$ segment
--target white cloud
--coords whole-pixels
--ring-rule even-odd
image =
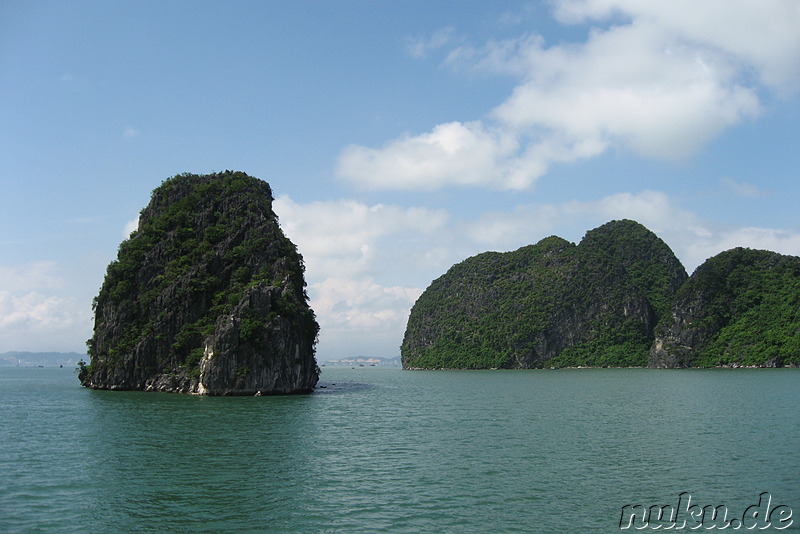
[[[363,329],[396,330],[398,320],[404,321],[407,315],[404,310],[408,309],[422,292],[419,288],[395,286],[389,287],[378,285],[370,276],[359,280],[353,280],[338,278],[329,278],[311,286],[318,296],[315,309],[325,315],[325,320],[331,329],[355,327]],[[399,302],[400,310],[396,309]]]
[[[130,139],[138,137],[142,134],[141,133],[138,129],[128,126],[123,132],[123,137]]]
[[[139,215],[136,218],[129,221],[124,225],[122,236],[123,239],[127,239],[131,233],[137,230],[139,225]]]
[[[320,361],[362,353],[380,356],[396,356],[410,307],[422,290],[421,285],[428,283],[427,272],[441,268],[451,258],[441,254],[442,247],[436,243],[446,231],[448,216],[446,211],[378,204],[369,205],[353,200],[330,201],[299,204],[284,195],[274,201],[273,207],[280,219],[282,229],[297,246],[304,258],[310,303],[321,325],[319,355]],[[402,284],[394,281],[404,279]]]
[[[45,332],[51,329],[63,329],[74,324],[74,317],[71,313],[69,302],[65,299],[50,295],[46,295],[36,292],[29,292],[16,296],[7,291],[0,291],[0,331],[10,329],[17,329],[35,332]]]
[[[448,64],[519,77],[519,85],[484,120],[439,124],[426,133],[404,136],[377,148],[352,145],[341,151],[336,174],[363,188],[430,190],[450,185],[527,189],[553,165],[592,157],[611,149],[629,150],[645,157],[678,161],[690,156],[725,129],[761,114],[761,95],[767,90],[796,91],[800,80],[800,6],[796,1],[736,2],[735,9],[725,0],[701,2],[686,0],[664,3],[623,0],[577,0],[556,2],[554,14],[562,23],[615,23],[607,27],[596,26],[585,41],[546,46],[542,37],[528,34],[512,40],[490,42],[481,47],[463,45],[449,52]]]
[[[689,260],[687,268],[696,266],[690,245],[699,241],[704,243],[716,236],[710,227],[709,223],[695,214],[676,205],[668,195],[659,191],[645,190],[637,193],[618,193],[590,201],[571,201],[558,204],[539,204],[519,205],[511,211],[486,213],[472,221],[464,223],[463,227],[454,231],[465,240],[471,242],[475,250],[513,250],[525,245],[534,243],[544,237],[554,234],[578,243],[585,232],[612,220],[629,219],[639,222],[665,240],[683,261]]]
[[[800,75],[800,4],[794,0],[748,0],[733,2],[726,0],[672,0],[668,2],[643,2],[636,0],[561,0],[555,4],[555,18],[567,23],[577,23],[589,20],[602,20],[619,13],[632,19],[635,24],[649,24],[662,28],[677,38],[694,45],[709,47],[723,52],[746,68],[755,69],[760,82],[772,88],[797,90]]]
[[[51,261],[36,261],[16,266],[6,266],[0,265],[0,290],[4,289],[15,292],[22,292],[34,290],[48,290],[57,289],[64,286],[64,280],[56,273],[58,267],[56,263]]]
[[[733,248],[740,247],[772,251],[787,255],[800,256],[800,233],[782,229],[754,227],[722,228],[710,233],[706,236],[686,243],[684,249],[685,263],[693,269],[707,259],[719,253]]]
[[[310,303],[321,326],[319,351],[321,360],[377,351],[389,356],[396,355],[411,306],[427,285],[456,262],[486,250],[511,250],[533,243],[563,227],[565,220],[580,226],[580,232],[613,218],[646,214],[664,221],[679,214],[663,195],[645,192],[639,195],[618,196],[595,203],[550,205],[523,205],[510,212],[495,212],[479,214],[469,219],[452,219],[445,210],[378,204],[370,205],[353,200],[346,200],[300,204],[285,196],[278,197],[273,205],[285,233],[297,246],[304,258]]]
[[[436,126],[430,133],[398,139],[379,149],[353,145],[346,147],[339,158],[337,173],[361,187],[373,189],[408,189],[433,190],[449,184],[466,185],[487,185],[493,182],[502,182],[513,188],[517,180],[514,168],[501,168],[518,147],[517,141],[501,132],[489,130],[479,122],[451,122]]]
[[[558,206],[548,205],[522,205],[509,212],[486,212],[473,221],[466,222],[463,226],[463,233],[468,240],[476,245],[488,248],[492,250],[512,250],[526,244],[530,244],[538,237],[543,237],[552,232],[561,218],[561,210]]]
[[[17,266],[0,266],[0,347],[5,347],[9,350],[81,350],[90,328],[89,311],[82,309],[76,298],[59,295],[65,285],[61,277],[56,274],[57,266],[54,262],[40,261]]]
[[[396,261],[401,249],[396,245],[403,244],[408,235],[433,235],[446,224],[448,216],[446,211],[412,207],[408,208],[381,204],[369,205],[352,200],[333,201],[298,204],[285,195],[275,199],[273,207],[280,219],[283,230],[298,247],[304,258],[309,279],[320,280],[332,277],[349,278],[360,276],[377,268],[381,270],[397,268]],[[412,268],[416,257],[420,262],[419,253],[411,247],[402,249],[407,268]]]
[[[537,131],[567,147],[588,142],[600,147],[617,146],[629,148],[645,156],[667,159],[680,159],[689,155],[726,127],[758,112],[759,104],[754,90],[735,83],[734,73],[727,63],[717,55],[678,43],[658,28],[642,24],[633,24],[593,33],[587,42],[580,47],[559,45],[546,49],[536,45],[525,50],[528,72],[526,79],[492,114],[497,120],[516,131]],[[575,159],[585,155],[577,153]]]
[[[321,327],[320,334],[321,361],[338,356],[352,356],[362,354],[389,357],[395,356],[403,336],[409,312],[413,304],[422,292],[421,288],[397,286],[382,286],[369,277],[357,279],[328,278],[309,287],[310,300]]]
[[[657,233],[684,232],[689,231],[693,234],[704,233],[702,221],[694,214],[675,206],[667,194],[658,191],[646,190],[639,193],[622,193],[610,195],[595,201],[584,202],[574,201],[562,205],[563,214],[572,217],[589,215],[601,224],[611,219],[633,219]]]

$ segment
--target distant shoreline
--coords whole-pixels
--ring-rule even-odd
[[[88,357],[86,354],[77,352],[40,352],[18,351],[9,351],[4,353],[0,353],[0,368],[7,367],[76,367],[80,360],[88,361]]]

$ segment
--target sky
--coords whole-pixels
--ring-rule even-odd
[[[281,227],[304,257],[310,302],[321,326],[316,358],[320,361],[356,356],[397,357],[410,307],[425,288],[454,264],[486,250],[511,251],[554,234],[577,243],[587,231],[614,219],[635,219],[664,239],[690,273],[707,258],[736,246],[800,255],[800,6],[796,0],[564,0],[544,1],[427,0],[247,1],[0,0],[0,351],[83,351],[92,331],[92,303],[106,270],[157,186],[174,174],[240,170],[271,183]]]

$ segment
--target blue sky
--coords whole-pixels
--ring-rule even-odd
[[[427,285],[459,260],[486,250],[512,250],[554,234],[577,242],[586,231],[612,219],[634,218],[655,232],[671,246],[690,272],[709,256],[738,245],[800,255],[800,3],[795,1],[675,0],[668,2],[621,0],[504,1],[307,1],[277,2],[3,1],[0,10],[0,350],[83,351],[92,328],[91,305],[109,263],[155,187],[175,173],[241,170],[271,183],[282,227],[305,257],[311,302],[321,325],[318,360],[358,355],[396,357],[410,306]]]

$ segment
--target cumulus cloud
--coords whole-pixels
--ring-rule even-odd
[[[320,345],[328,354],[357,355],[377,350],[381,353],[374,356],[395,357],[402,338],[411,307],[422,292],[421,287],[387,286],[376,283],[370,276],[358,279],[330,278],[310,285],[311,304],[320,322]]]
[[[90,324],[88,311],[84,310],[74,298],[60,295],[65,285],[62,278],[57,273],[58,267],[54,262],[40,261],[17,266],[0,266],[0,344],[11,350],[79,350],[87,336]]]
[[[321,280],[329,277],[350,278],[363,275],[377,267],[381,270],[396,268],[397,255],[400,249],[395,245],[406,241],[409,235],[433,235],[444,226],[448,218],[447,211],[379,204],[370,205],[352,200],[317,202],[298,204],[286,195],[275,199],[273,207],[280,219],[283,230],[298,247],[304,258],[309,279]],[[403,247],[405,266],[413,269],[413,263],[426,260],[412,247]]]
[[[673,39],[658,28],[639,23],[593,33],[581,47],[559,46],[548,48],[538,45],[525,50],[529,73],[527,79],[515,88],[511,96],[493,111],[493,116],[507,127],[519,132],[536,131],[566,148],[587,143],[602,149],[611,146],[625,147],[645,156],[667,159],[685,158],[726,127],[758,113],[759,103],[755,90],[736,83],[733,70],[720,56],[685,45],[671,44]],[[593,155],[577,153],[568,160]]]
[[[61,329],[75,324],[68,300],[51,295],[46,295],[36,292],[29,292],[16,296],[7,291],[0,291],[0,331],[14,329],[32,332],[46,332],[51,329]]]
[[[5,289],[16,292],[25,291],[49,289],[56,289],[63,286],[63,280],[57,273],[58,266],[55,262],[49,261],[36,261],[14,266],[6,266],[0,265],[0,289]]]
[[[486,185],[498,180],[507,181],[517,180],[515,170],[505,162],[518,150],[518,143],[514,138],[500,131],[488,129],[478,121],[466,123],[452,122],[438,125],[429,133],[401,138],[377,149],[354,145],[344,148],[338,162],[338,172],[364,188],[433,190],[449,184],[464,185]]]
[[[745,69],[755,69],[759,82],[774,88],[796,90],[800,80],[800,5],[794,0],[766,0],[737,2],[734,7],[728,0],[674,0],[668,3],[658,2],[640,2],[636,0],[562,0],[554,4],[554,16],[566,24],[606,19],[614,15],[622,15],[630,18],[633,24],[645,24],[655,26],[694,46],[706,47],[723,52]]]
[[[675,205],[668,195],[662,192],[650,190],[646,190],[638,193],[621,193],[610,195],[594,201],[573,201],[562,204],[561,209],[563,214],[571,217],[590,216],[597,221],[602,222],[613,219],[630,219],[635,220],[657,233],[682,232],[690,231],[693,235],[703,235],[705,232],[703,224],[698,216]]]
[[[698,237],[684,244],[683,251],[684,263],[692,269],[699,265],[705,260],[719,253],[733,248],[740,247],[772,251],[787,255],[800,256],[800,233],[784,229],[755,227],[727,227],[709,231],[707,235]]]
[[[450,185],[488,186],[500,189],[527,189],[553,165],[594,157],[610,149],[629,150],[646,157],[668,160],[684,160],[727,128],[761,114],[763,92],[796,90],[800,77],[800,5],[792,0],[737,3],[735,10],[723,0],[702,2],[683,0],[666,4],[625,0],[565,0],[554,4],[554,17],[564,24],[595,24],[585,41],[548,46],[539,35],[523,35],[516,39],[490,42],[480,47],[463,45],[449,51],[449,65],[518,77],[519,82],[508,97],[487,113],[485,119],[436,125],[427,133],[404,136],[377,148],[354,145],[342,150],[336,171],[340,177],[364,188],[397,189],[433,189]]]
[[[320,357],[353,355],[353,351],[380,350],[373,347],[390,347],[385,355],[394,356],[403,332],[408,312],[422,289],[419,277],[407,276],[409,272],[422,273],[423,280],[428,270],[440,268],[438,261],[451,261],[437,243],[446,229],[448,218],[447,211],[379,204],[370,205],[352,200],[329,201],[301,204],[284,195],[275,200],[273,207],[287,236],[296,244],[304,259],[310,301],[322,328],[320,336]]]
[[[466,240],[480,247],[489,248],[493,250],[511,250],[527,244],[554,231],[556,226],[561,219],[562,211],[559,206],[535,204],[516,206],[512,211],[498,212],[486,212],[475,220],[464,222],[461,232]]]
[[[709,244],[721,240],[719,232],[714,230],[711,224],[694,213],[679,206],[666,193],[650,190],[634,193],[617,193],[589,201],[571,201],[554,204],[536,204],[520,205],[509,211],[484,213],[473,221],[465,222],[462,228],[455,230],[465,240],[474,244],[473,249],[511,250],[533,243],[546,236],[554,234],[575,242],[580,240],[586,231],[612,220],[631,219],[641,223],[667,242],[688,268],[696,268],[696,262],[706,259],[696,257],[694,245],[699,242]],[[706,246],[706,251],[715,248]]]
[[[124,226],[122,234],[122,239],[127,239],[131,233],[137,230],[139,225],[139,215],[137,217],[127,222]]]

